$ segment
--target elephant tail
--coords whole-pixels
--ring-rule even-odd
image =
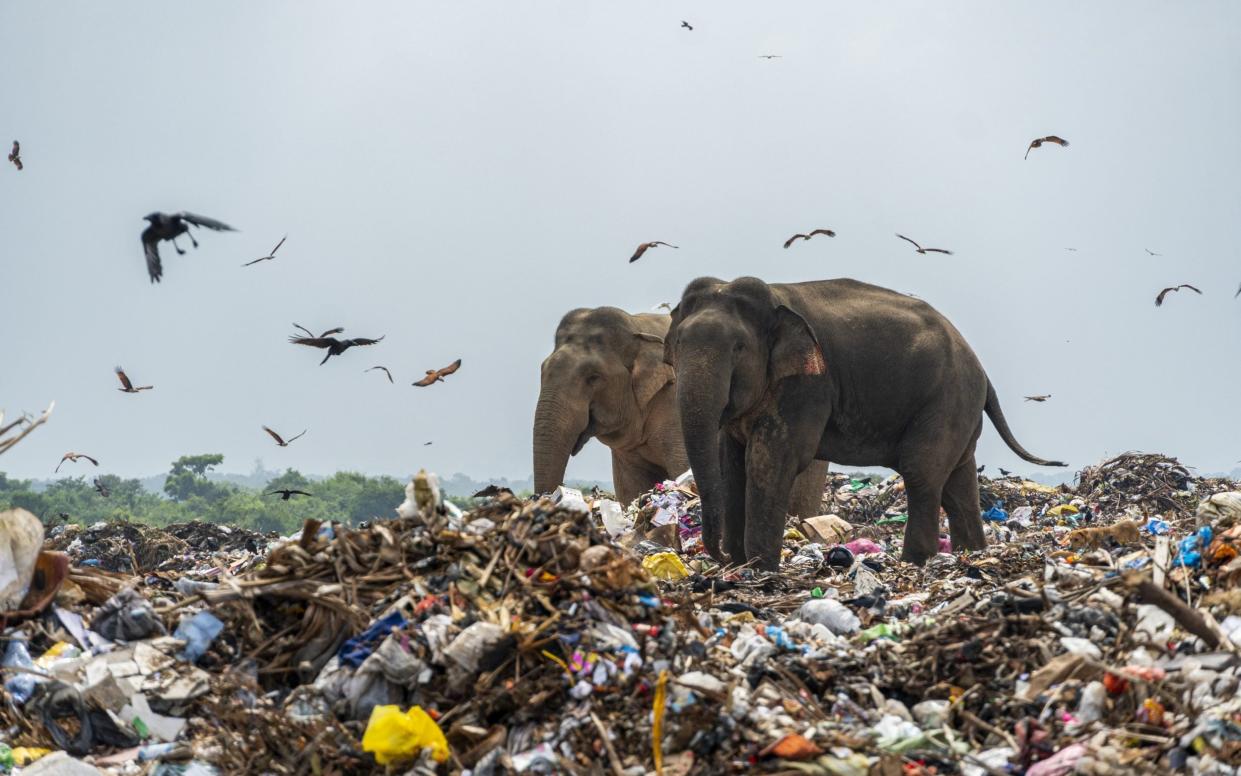
[[[1046,460],[1033,455],[1022,446],[1015,438],[1008,424],[1000,406],[999,400],[992,384],[988,378],[987,395],[985,411],[1001,437],[1008,447],[1020,457],[1026,461],[1043,466],[1067,466],[1064,462]]]

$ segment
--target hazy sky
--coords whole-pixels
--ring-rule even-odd
[[[226,470],[247,471],[257,456],[270,468],[405,474],[419,467],[484,476],[527,476],[540,362],[566,309],[609,304],[640,312],[676,298],[692,277],[756,275],[772,282],[849,276],[919,295],[948,315],[981,356],[1017,437],[1034,453],[1082,466],[1129,448],[1167,452],[1205,470],[1230,468],[1241,456],[1241,301],[1232,298],[1241,280],[1241,46],[1241,5],[1234,2],[853,3],[835,2],[232,2],[210,3],[6,2],[0,32],[0,140],[21,139],[27,170],[0,167],[0,405],[12,414],[58,402],[52,421],[0,460],[0,469],[19,476],[48,477],[66,449],[99,456],[103,471],[132,476],[162,471],[181,453],[223,452]],[[139,241],[143,214],[186,209],[234,224],[240,234],[198,233],[202,248],[179,258],[164,244],[165,282],[149,284]],[[291,322],[386,340],[319,365],[319,352],[286,344]],[[607,450],[594,441],[570,464],[569,477],[610,477]],[[980,441],[980,461],[1027,472],[988,424]],[[446,383],[419,390],[408,383],[460,356],[465,366]],[[116,391],[115,364],[156,390],[133,396]],[[839,236],[781,249],[790,233],[831,226]],[[953,257],[915,255],[893,232],[956,251]],[[1073,143],[1022,156],[1030,139],[1053,132]],[[658,239],[681,245],[626,263],[637,242]],[[304,439],[278,450],[259,428],[262,423]],[[1186,281],[1206,294],[1182,292],[1155,309],[1156,291]],[[264,254],[287,232],[278,260],[243,269],[240,263]],[[389,365],[399,384],[363,369]],[[1053,394],[1045,405],[1021,401],[1031,393]]]

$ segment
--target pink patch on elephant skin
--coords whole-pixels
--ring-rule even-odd
[[[803,366],[803,374],[808,375],[823,375],[826,371],[826,364],[821,349],[816,346],[807,353]]]

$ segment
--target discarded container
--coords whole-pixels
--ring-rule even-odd
[[[424,748],[430,748],[434,761],[444,762],[449,756],[448,743],[442,731],[433,719],[418,705],[402,713],[397,705],[376,706],[372,711],[362,741],[362,750],[373,753],[380,766],[415,759]]]
[[[37,517],[22,508],[0,511],[0,612],[19,609],[30,586],[36,562],[44,540],[44,532],[42,524]]]

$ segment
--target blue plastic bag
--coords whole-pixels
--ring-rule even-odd
[[[983,519],[996,522],[1005,522],[1008,518],[1008,514],[998,502],[982,514]]]
[[[187,643],[179,656],[193,664],[204,655],[211,644],[219,635],[224,627],[223,622],[207,611],[202,611],[189,618],[182,620],[173,635]]]
[[[374,623],[362,633],[344,642],[338,652],[341,662],[356,668],[373,652],[393,628],[403,627],[408,621],[398,612],[393,612]]]

